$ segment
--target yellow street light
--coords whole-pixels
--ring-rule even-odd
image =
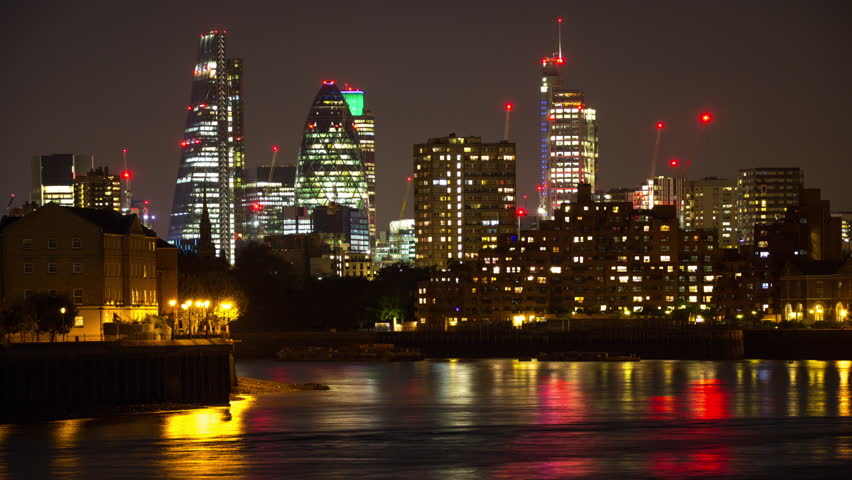
[[[203,303],[204,308],[209,308],[210,302],[209,300],[205,300]]]
[[[204,303],[200,300],[196,300],[198,301],[195,301],[195,307],[200,308],[202,307]]]
[[[170,299],[168,303],[170,307],[174,307],[177,303],[178,302],[174,299],[171,300]]]
[[[60,309],[60,313],[64,315],[66,313],[66,309],[65,307],[61,307]]]
[[[184,303],[186,304],[181,304],[181,308],[185,310],[187,310],[189,308],[189,304],[188,304]]]

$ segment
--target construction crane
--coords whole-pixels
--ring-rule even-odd
[[[407,202],[410,192],[413,178],[410,176],[405,179],[407,180],[405,193],[403,197],[402,205],[400,211],[398,220],[402,220],[404,218]]]

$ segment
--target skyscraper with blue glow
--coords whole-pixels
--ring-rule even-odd
[[[242,107],[242,63],[240,59],[226,57],[226,31],[215,30],[201,35],[198,61],[194,67],[190,102],[187,108],[187,119],[184,134],[180,144],[182,150],[168,236],[169,241],[186,250],[195,250],[200,234],[200,224],[203,207],[207,205],[212,226],[212,239],[218,255],[233,263],[235,258],[235,242],[244,223],[240,209],[234,208],[242,193],[244,158]]]

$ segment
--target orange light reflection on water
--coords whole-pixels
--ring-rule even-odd
[[[244,456],[242,449],[244,437],[247,432],[245,412],[255,401],[254,396],[245,396],[231,402],[229,407],[213,407],[169,414],[165,415],[162,427],[163,449],[161,463],[170,478],[189,479],[205,475],[218,475],[228,478],[243,478]]]

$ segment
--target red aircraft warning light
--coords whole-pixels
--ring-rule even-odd
[[[323,80],[323,85],[334,85],[335,83],[335,81],[333,80]]]
[[[123,170],[121,173],[121,178],[126,180],[130,180],[132,177],[132,172],[129,170]]]
[[[188,142],[184,140],[185,141],[181,141],[180,144],[181,147],[186,147],[188,144]]]
[[[406,178],[407,182],[410,182],[408,183],[412,182],[413,178],[410,176]]]
[[[517,208],[515,213],[517,217],[523,217],[527,215],[527,213],[526,209],[522,208]]]
[[[256,212],[260,211],[263,207],[261,203],[259,202],[253,202],[251,206],[252,210]]]
[[[550,116],[548,117],[550,121],[554,121],[556,118],[555,114],[550,114],[552,115],[548,115]]]
[[[538,192],[542,192],[543,191],[543,187],[542,185],[538,185],[537,184],[536,189]]]
[[[707,112],[703,113],[699,116],[700,123],[705,124],[709,124],[712,120],[712,116],[710,113]]]
[[[669,163],[671,167],[678,167],[680,163],[681,162],[677,159],[671,159]]]
[[[666,125],[662,122],[658,122],[656,125],[656,128],[660,130],[662,130],[665,126]]]
[[[513,109],[513,105],[512,103],[508,103],[504,105],[504,107],[507,112],[511,112]]]
[[[279,150],[279,146],[275,145],[271,147],[273,152],[278,152]]]
[[[564,64],[565,61],[563,57],[562,58],[561,56],[556,58],[556,63],[560,65]]]

